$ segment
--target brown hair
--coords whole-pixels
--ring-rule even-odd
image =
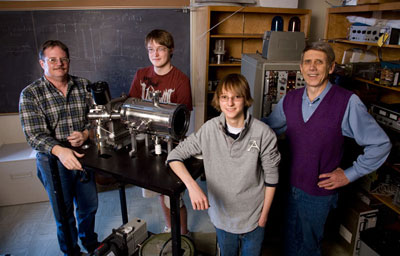
[[[245,110],[251,106],[253,102],[253,100],[251,96],[250,89],[248,83],[246,79],[243,75],[239,74],[231,73],[233,74],[229,74],[219,81],[219,83],[213,97],[211,104],[213,107],[219,111],[221,111],[219,102],[219,98],[224,90],[227,91],[231,91],[236,92],[238,96],[242,96],[244,98]]]
[[[335,54],[330,44],[322,41],[316,41],[318,42],[313,42],[307,45],[302,52],[301,57],[301,62],[302,64],[305,52],[309,51],[310,50],[315,50],[323,52],[326,54],[327,58],[328,67],[330,68],[335,61]]]
[[[44,55],[44,51],[48,48],[52,48],[57,46],[60,47],[66,54],[68,59],[69,57],[69,50],[67,46],[65,44],[58,40],[47,40],[47,41],[43,43],[39,52],[39,58],[40,60],[44,60],[45,56]]]
[[[145,39],[145,46],[147,49],[148,43],[149,43],[154,40],[155,42],[168,48],[170,51],[171,52],[170,57],[172,57],[172,51],[171,51],[174,47],[174,40],[172,36],[168,31],[157,29],[155,29],[148,33]]]

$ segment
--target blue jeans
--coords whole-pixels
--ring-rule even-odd
[[[321,255],[320,248],[324,230],[324,226],[330,210],[336,207],[338,198],[337,193],[329,196],[316,196],[310,195],[299,189],[292,186],[290,189],[287,210],[285,234],[284,252],[286,256],[317,256]]]
[[[77,242],[78,235],[84,247],[89,251],[93,251],[97,245],[97,235],[94,231],[95,221],[95,216],[98,206],[98,201],[96,185],[93,172],[89,170],[88,173],[90,177],[87,182],[81,182],[81,171],[73,171],[66,169],[58,159],[58,158],[52,155],[43,153],[37,153],[37,173],[38,177],[47,191],[53,211],[57,227],[57,233],[59,245],[62,252],[67,256],[67,245],[65,239],[65,234],[63,230],[61,218],[56,196],[54,190],[54,185],[52,177],[52,172],[58,170],[53,170],[54,166],[58,169],[61,183],[66,212],[64,217],[68,223],[68,228],[71,235],[73,250],[73,255],[80,255],[80,248]],[[76,206],[76,212],[78,227],[77,231],[74,213],[74,202]]]
[[[230,233],[220,229],[216,228],[216,232],[218,244],[220,248],[221,256],[234,256],[239,255],[239,245],[240,247],[241,256],[256,256],[261,255],[262,246],[264,235],[265,228],[258,226],[255,230],[242,234],[236,234]]]

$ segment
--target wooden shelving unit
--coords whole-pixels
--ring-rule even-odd
[[[356,16],[366,18],[372,18],[390,20],[400,20],[400,1],[387,3],[341,7],[333,8],[328,8],[326,14],[325,33],[324,38],[330,43],[334,50],[336,57],[336,62],[341,63],[345,51],[355,48],[372,51],[376,56],[376,61],[379,61],[378,55],[383,62],[400,61],[400,45],[391,45],[385,44],[379,47],[377,43],[352,41],[347,39],[349,30],[352,24],[347,19],[348,16]],[[387,104],[396,103],[400,103],[400,88],[382,85],[362,78],[353,78],[361,87],[361,96],[369,94],[368,102],[370,101],[372,96],[369,92],[369,86],[372,85],[377,88],[382,88],[386,90],[377,91],[374,95],[375,99],[374,101],[381,101]]]
[[[346,16],[357,16],[366,18],[391,19],[397,20],[400,19],[400,2],[393,2],[391,3],[376,4],[366,5],[352,6],[332,8],[328,8],[327,11],[325,27],[325,39],[329,41],[334,49],[336,56],[336,62],[341,63],[344,51],[353,48],[371,49],[373,51],[378,55],[378,49],[382,50],[382,59],[385,61],[399,60],[400,52],[400,45],[384,45],[380,48],[376,43],[360,42],[351,41],[347,40],[348,32],[351,25]]]
[[[327,11],[325,27],[325,38],[332,46],[335,52],[337,63],[341,63],[345,51],[350,49],[357,48],[372,51],[377,56],[376,60],[379,61],[378,56],[381,56],[381,60],[387,62],[400,60],[400,45],[389,45],[385,44],[380,47],[376,43],[352,41],[347,40],[348,32],[351,25],[347,18],[349,16],[355,16],[367,18],[371,18],[391,20],[400,20],[400,2],[392,2],[390,3],[374,4],[366,5],[352,6],[332,8],[328,8]],[[370,85],[372,85],[377,88],[383,88],[386,90],[382,90],[376,94],[376,101],[381,101],[388,104],[393,103],[398,103],[400,100],[400,88],[382,85],[362,78],[354,78],[357,82],[365,88]],[[368,89],[361,89],[367,93]]]
[[[195,98],[196,112],[195,129],[199,128],[204,122],[218,114],[213,109],[209,103],[213,96],[215,88],[209,88],[209,81],[217,81],[229,73],[240,73],[241,65],[241,61],[229,61],[230,56],[236,60],[240,60],[243,53],[251,53],[262,52],[262,44],[263,36],[265,31],[271,30],[272,19],[276,16],[282,16],[284,31],[288,31],[289,20],[296,15],[300,20],[301,30],[307,38],[309,34],[311,15],[311,10],[302,9],[280,8],[249,7],[231,6],[209,6],[196,8],[194,12],[194,41],[192,49],[193,68],[192,81],[195,91]],[[217,64],[216,57],[213,52],[216,40],[224,40],[226,53],[222,62]]]
[[[400,45],[384,45],[381,47],[375,43],[351,41],[347,39],[348,32],[351,24],[347,19],[347,16],[357,16],[367,18],[375,18],[379,19],[398,20],[400,19],[400,2],[394,2],[390,3],[376,4],[331,8],[327,9],[325,28],[325,38],[332,46],[335,52],[337,63],[341,63],[344,52],[349,49],[356,48],[360,48],[366,50],[372,50],[378,57],[379,51],[383,61],[396,61],[400,60]],[[379,91],[379,95],[376,96],[376,100],[380,100],[385,96],[389,96],[398,95],[400,91],[400,87],[391,87],[375,83],[372,81],[356,77],[353,79],[361,84],[365,87],[371,85],[375,87],[385,89]],[[393,199],[389,196],[370,194],[375,198],[394,211],[398,214],[400,214],[400,207],[392,203]],[[385,163],[385,166],[396,172],[400,173],[400,168],[397,166],[389,163]]]

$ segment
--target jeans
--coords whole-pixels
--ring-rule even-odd
[[[262,246],[264,235],[265,228],[258,226],[255,230],[242,234],[236,234],[230,233],[220,229],[216,228],[217,239],[221,254],[221,256],[234,256],[239,255],[239,245],[241,249],[240,250],[241,256],[257,256],[261,255]]]
[[[338,198],[337,193],[329,196],[316,196],[310,195],[299,189],[292,186],[290,190],[287,210],[285,234],[284,252],[286,256],[320,256],[321,254],[320,249],[324,231],[324,226],[330,210],[336,207]]]
[[[93,172],[89,170],[88,173],[89,176],[87,181],[81,181],[82,172],[75,170],[69,170],[64,167],[57,157],[49,154],[41,153],[37,153],[37,174],[39,178],[46,190],[52,207],[57,227],[57,233],[59,245],[62,252],[67,256],[67,244],[65,238],[64,228],[68,228],[71,235],[73,251],[71,255],[80,255],[80,248],[77,242],[77,238],[79,237],[83,245],[88,251],[92,251],[96,248],[98,243],[97,239],[97,235],[94,231],[95,221],[95,216],[98,206],[98,201],[96,185]],[[52,173],[57,168],[59,173],[66,212],[64,217],[68,223],[68,227],[62,227],[62,218],[54,189],[54,185],[52,177]],[[78,230],[76,224],[74,213],[74,204],[75,202]]]

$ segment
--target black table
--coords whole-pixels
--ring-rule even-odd
[[[89,142],[89,147],[84,149],[80,147],[77,151],[86,155],[80,159],[83,166],[89,167],[95,170],[111,175],[120,182],[127,184],[131,184],[157,192],[166,195],[170,197],[170,203],[172,242],[173,255],[180,255],[181,242],[180,235],[180,216],[179,199],[180,195],[186,188],[184,184],[165,163],[167,157],[166,153],[156,156],[153,151],[154,146],[146,147],[143,141],[138,141],[138,149],[136,154],[132,159],[129,155],[129,149],[123,149],[116,151],[110,149],[102,150],[102,154],[100,154],[95,144]],[[185,165],[194,179],[197,179],[203,172],[203,161],[195,158],[191,158],[185,161]],[[127,216],[126,201],[124,187],[120,187],[120,195],[122,215],[124,224],[128,221]]]

